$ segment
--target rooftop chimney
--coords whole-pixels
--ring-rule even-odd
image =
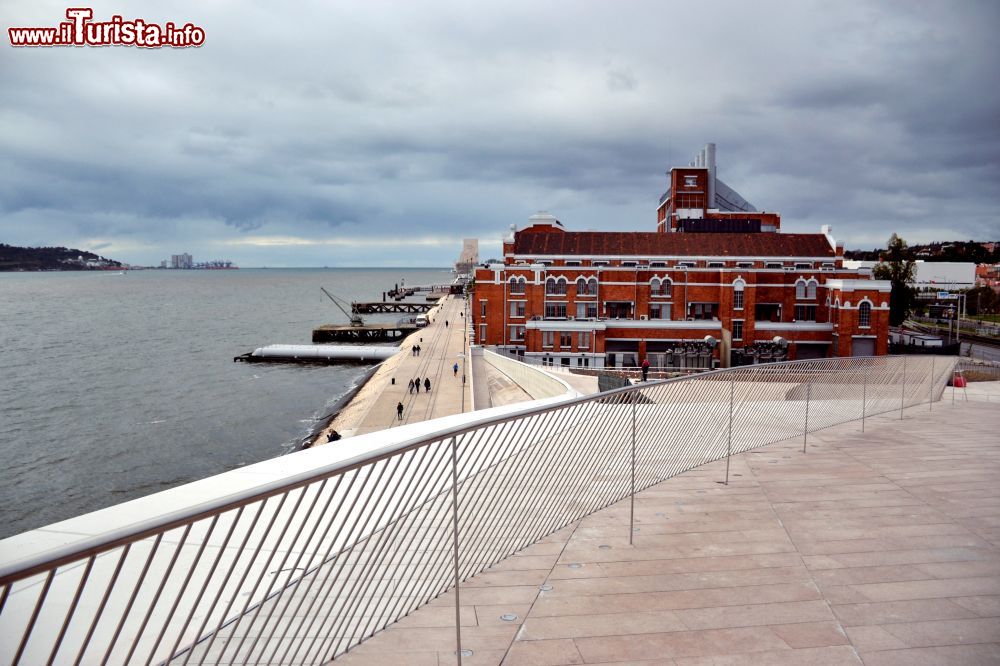
[[[708,169],[708,197],[707,208],[713,209],[718,207],[716,204],[716,144],[712,143],[707,143],[704,149],[705,159],[705,165]]]

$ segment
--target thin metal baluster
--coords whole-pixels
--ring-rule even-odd
[[[330,632],[332,644],[331,658],[339,652],[341,643],[346,639],[350,648],[350,631],[357,632],[364,622],[364,611],[357,613],[364,603],[365,610],[370,605],[370,601],[366,604],[364,599],[376,578],[375,572],[393,536],[397,524],[393,521],[380,527],[387,510],[392,506],[394,497],[406,497],[407,491],[400,492],[403,480],[407,478],[409,468],[416,456],[403,453],[386,460],[386,464],[395,463],[386,483],[380,483],[381,489],[372,508],[373,513],[378,510],[377,518],[367,520],[363,529],[369,530],[369,534],[362,539],[365,545],[358,555],[358,560],[352,572],[358,571],[360,576],[350,583],[350,588],[345,596],[345,605],[340,613],[340,622],[335,622]],[[331,641],[324,641],[320,651],[321,655],[329,650],[327,646]],[[367,553],[367,558],[362,562],[361,557]],[[387,498],[386,493],[391,487],[392,491]],[[341,634],[340,640],[335,638]]]
[[[730,470],[730,461],[732,453],[732,440],[733,422],[734,400],[735,378],[731,373],[730,380],[729,421],[728,420],[727,441],[726,468],[725,482],[723,484],[728,485]]]
[[[374,522],[371,534],[365,539],[373,545],[364,564],[359,563],[362,572],[368,572],[365,576],[366,580],[356,579],[346,598],[348,603],[343,610],[341,623],[334,626],[331,635],[335,637],[344,630],[342,638],[334,642],[331,655],[337,654],[344,639],[348,640],[348,650],[350,646],[350,635],[347,630],[362,631],[354,635],[366,636],[363,628],[369,623],[364,620],[365,614],[375,598],[374,592],[378,590],[386,574],[376,576],[376,571],[392,541],[402,518],[390,519],[383,527],[379,527],[384,517],[398,497],[399,499],[395,509],[405,515],[402,508],[404,500],[410,496],[410,485],[416,476],[409,474],[410,468],[416,458],[416,453],[411,451],[396,455],[392,459],[396,464],[390,476],[390,482],[385,484],[374,508],[382,505],[381,510]],[[382,499],[391,482],[392,490],[383,505]],[[373,595],[365,602],[366,595],[373,590]],[[325,642],[321,654],[329,649]],[[386,568],[391,567],[391,558]]]
[[[455,601],[456,627],[456,653],[458,666],[462,664],[460,597],[459,547],[458,498],[458,467],[457,438],[452,436],[452,471],[453,525]]]
[[[525,505],[537,507],[537,503],[531,502],[528,493],[521,493],[516,500],[505,507],[506,514],[518,519],[505,521],[493,521],[493,525],[484,530],[471,529],[469,533],[471,542],[483,542],[488,550],[488,560],[495,562],[520,549],[505,547],[504,543],[517,538],[531,523],[533,512],[527,509],[522,509]],[[534,461],[544,459],[544,447],[546,442],[557,433],[568,416],[564,413],[552,418],[548,413],[530,421],[542,421],[538,426],[541,432],[525,432],[529,439],[499,464],[506,469],[507,477],[526,479]],[[474,515],[491,506],[503,503],[503,497],[496,494],[490,495],[488,481],[484,486],[483,503],[469,504],[475,512],[470,511],[470,515]],[[508,466],[507,460],[514,460]],[[498,546],[488,546],[491,542]],[[572,410],[562,410],[567,413]]]
[[[564,505],[562,514],[553,513],[553,507],[566,500],[566,494],[549,488],[545,507],[550,519],[534,532],[540,538],[558,530],[601,508],[609,506],[628,496],[629,483],[627,474],[629,462],[619,455],[614,455],[606,440],[596,436],[577,437],[567,443],[564,448],[551,450],[542,469],[551,469],[549,461],[554,459],[565,468],[579,470],[573,477],[564,476],[556,477],[569,486],[573,494],[578,500],[576,510]],[[606,428],[605,432],[625,433],[626,422],[632,418],[629,409],[621,409],[618,421],[599,420]],[[593,475],[602,469],[609,478],[617,478],[620,474],[622,481],[620,489],[616,486],[602,489],[601,485],[592,483]],[[624,408],[626,395],[622,394],[621,402],[613,403]],[[589,446],[575,446],[576,441],[590,442]],[[636,435],[638,442],[639,432],[637,428]]]
[[[379,555],[380,559],[388,563],[378,580],[373,580],[359,593],[362,599],[370,589],[381,589],[384,584],[391,588],[394,584],[391,572],[395,558],[400,554],[402,545],[407,536],[407,524],[420,502],[408,504],[417,493],[414,488],[414,484],[421,475],[417,473],[410,475],[409,464],[402,476],[407,479],[406,486],[399,495],[400,499],[396,517],[385,533],[385,545]],[[378,631],[379,606],[377,604],[368,621],[361,625],[361,630],[357,635],[367,637]],[[389,612],[391,602],[382,597],[379,602],[382,606],[381,615],[395,619]],[[428,447],[422,447],[419,451],[421,458],[414,469],[421,470],[427,457]],[[357,616],[364,618],[369,611],[376,596],[372,595]],[[415,449],[411,454],[410,462],[417,458],[419,452]],[[420,483],[416,482],[416,488],[420,488]],[[372,621],[376,622],[373,629]]]
[[[630,398],[631,408],[631,477],[630,500],[630,516],[629,545],[633,545],[634,523],[635,489],[636,449],[636,401],[638,391],[631,391],[627,394]]]
[[[163,575],[160,583],[152,600],[149,604],[148,610],[137,632],[134,640],[125,659],[125,663],[129,663],[145,631],[149,621],[155,609],[166,583],[170,576],[177,559],[180,553],[183,549],[191,529],[191,525],[189,522],[185,527],[180,540],[175,549],[166,571]]]
[[[132,544],[126,544],[123,549],[115,570],[109,582],[104,595],[75,660],[73,665],[78,665],[82,659],[104,610],[122,569],[124,562],[128,555]]]
[[[329,510],[336,496],[345,475],[341,474],[336,476],[336,482],[333,488],[328,494],[328,498],[319,515],[330,517],[325,521],[325,526],[315,545],[317,551],[311,555],[311,559],[317,563],[303,571],[294,588],[289,591],[289,600],[282,612],[283,615],[287,613],[296,593],[298,593],[303,582],[309,577],[309,581],[299,596],[298,604],[289,617],[302,617],[292,634],[298,635],[308,619],[308,616],[299,612],[307,597],[320,577],[320,572],[333,547],[333,542],[321,556],[319,550],[326,539],[337,517],[336,513],[330,513]],[[285,656],[293,643],[289,642],[281,658],[275,660],[280,644],[280,640],[271,655],[267,658],[267,663],[286,663]],[[285,632],[286,636],[291,629],[291,620]],[[335,477],[327,477],[327,481]]]
[[[565,468],[576,472],[556,477],[539,472],[535,479],[542,484],[536,492],[536,502],[530,497],[524,498],[527,503],[536,507],[520,536],[517,546],[505,554],[520,550],[542,537],[570,524],[593,511],[595,501],[602,507],[629,496],[629,483],[628,478],[629,461],[622,456],[614,454],[606,439],[604,447],[592,450],[574,445],[575,438],[563,445],[556,444],[537,448],[544,461],[544,465],[533,465],[531,469],[549,470],[554,468],[549,462],[554,459]],[[632,390],[620,393],[613,404],[622,408],[613,426],[606,420],[607,432],[622,433],[627,438],[627,423],[632,418],[625,402]],[[620,471],[621,485],[620,490],[613,486],[609,492],[601,493],[599,484],[590,494],[584,490],[594,485],[591,480],[597,466],[603,467],[610,478],[618,478]],[[568,488],[580,499],[576,511],[564,505],[562,513],[554,513],[555,507],[565,502],[565,492],[560,493],[558,487]],[[574,429],[579,420],[570,418]],[[592,495],[600,500],[591,500]],[[595,441],[590,438],[581,441]]]
[[[356,501],[353,507],[355,515],[350,527],[345,534],[345,542],[350,540],[364,515],[365,516],[376,489],[381,485],[385,472],[389,466],[389,460],[380,460],[373,463],[367,464],[362,468],[366,471],[366,476],[358,492],[360,498],[361,492],[366,494],[363,504],[358,508]],[[354,550],[363,540],[367,544],[364,538],[359,536],[352,544],[345,544],[338,556],[340,566],[337,576],[342,575],[348,566],[347,561]],[[340,583],[340,588],[336,590],[336,595],[332,598],[331,611],[336,606],[347,583],[339,580],[335,576],[331,588],[331,592]],[[306,649],[306,660],[309,660],[316,644],[317,635],[313,637]],[[368,484],[376,467],[380,468],[379,474],[373,486],[369,488]],[[323,620],[317,633],[321,633],[330,614]],[[363,532],[368,523],[367,519],[358,531],[359,535]],[[321,651],[326,642],[325,638],[319,645]],[[358,552],[363,553],[363,546]],[[333,569],[335,565],[331,567],[331,574]]]
[[[806,453],[806,447],[808,431],[809,415],[809,408],[811,393],[812,378],[811,375],[807,385],[807,393],[805,409],[805,424],[803,436],[803,453]]]
[[[55,663],[55,658],[74,614],[83,590],[89,578],[96,556],[93,555],[88,558],[86,567],[82,575],[73,599],[67,611],[66,617],[51,651],[49,656],[48,663]]]
[[[162,532],[157,535],[152,548],[148,556],[128,602],[119,622],[112,639],[101,662],[102,666],[107,663],[115,645],[119,637],[140,590],[163,537]]]
[[[12,583],[3,585],[3,591],[0,595],[0,615],[2,615],[4,609],[11,589]]]
[[[289,529],[298,514],[303,501],[308,493],[309,486],[298,487],[298,496],[287,517],[261,570],[260,575],[251,592],[243,612],[244,617],[249,611],[249,606],[272,566],[275,556],[283,544]],[[271,596],[271,592],[279,579],[297,540],[298,534],[285,547],[285,553],[277,565],[253,612],[253,616],[247,621],[248,631],[255,626],[262,610]],[[253,641],[245,653],[244,660],[249,662],[260,637],[258,632]],[[234,659],[239,655],[249,635],[244,635],[233,652]],[[295,490],[286,490],[284,497],[290,495]],[[303,522],[299,526],[299,534],[301,531]],[[266,533],[270,534],[270,525]]]
[[[866,363],[863,379],[862,415],[862,432],[865,433],[865,428],[867,405],[867,388],[871,366]]]
[[[255,547],[238,582],[233,595],[225,611],[220,628],[229,622],[226,617],[243,589],[246,581],[269,534],[289,495],[289,491],[285,491],[280,496],[277,506],[274,510]],[[263,568],[260,576],[250,591],[246,593],[247,600],[243,607],[233,619],[233,629],[227,637],[219,653],[219,662],[223,660],[228,647],[244,618],[256,592],[269,564],[269,559]],[[217,630],[212,639],[213,643],[218,634]],[[235,661],[235,651],[233,657]]]
[[[270,498],[266,498],[257,502],[257,510],[249,526],[246,530],[242,541],[236,550],[231,564],[205,617],[196,635],[196,644],[208,636],[203,636],[204,631],[235,571],[250,539],[256,528],[257,523],[262,514],[266,504]],[[217,639],[220,630],[225,626],[230,609],[237,598],[239,589],[243,583],[240,581],[222,613],[218,625],[211,630],[209,641],[204,650],[204,655],[209,652]],[[187,665],[195,651],[195,644],[187,654],[183,666]],[[240,512],[246,507],[241,507]],[[238,521],[238,515],[234,523]]]
[[[931,362],[931,371],[930,375],[929,388],[929,411],[932,411],[933,407],[933,403],[935,383],[935,376],[934,372],[935,360],[932,355]]]
[[[392,618],[404,617],[414,610],[407,603],[408,598],[420,598],[421,592],[419,582],[411,583],[422,579],[434,560],[434,556],[421,557],[419,545],[420,537],[429,518],[432,525],[438,513],[434,512],[437,496],[420,499],[408,513],[413,516],[413,524],[407,527],[404,539],[398,546],[392,557],[398,553],[402,553],[402,566],[412,568],[411,574],[404,578],[396,596],[398,600],[387,607],[385,615]],[[423,471],[423,475],[418,481],[415,487],[421,491],[431,485],[441,469],[447,470],[449,453],[445,447],[437,447],[425,446],[423,450],[436,449],[431,458],[432,462],[426,465],[422,460],[420,467]],[[415,596],[406,593],[417,587]],[[429,473],[432,468],[435,473]]]
[[[902,421],[903,419],[903,407],[906,402],[906,358],[904,355],[903,360],[903,387],[899,394],[899,420]]]
[[[51,569],[48,573],[43,587],[34,608],[16,653],[12,662],[15,665],[19,663],[27,644],[41,610],[55,574],[56,569]]]
[[[168,661],[179,656],[178,650],[180,643],[194,616],[208,587],[208,582],[213,579],[216,570],[219,564],[244,508],[240,506],[223,542],[218,551],[214,561],[209,571],[202,581],[201,588],[193,604],[186,620],[179,633],[175,642],[170,651]],[[194,635],[192,643],[187,649],[193,651],[195,645],[205,624]]]
[[[314,512],[329,479],[325,478],[318,483],[308,508],[304,511],[297,531],[287,547],[286,553],[276,570],[276,574],[263,598],[265,600],[274,599],[268,614],[260,624],[260,631],[247,652],[246,661],[254,661],[253,656],[255,649],[281,602],[280,597],[285,596],[285,610],[289,606],[291,594],[290,588],[297,588],[298,584],[305,575],[305,568],[293,584],[290,580],[300,568],[300,564],[307,553],[309,546],[322,518],[317,518],[304,542],[299,547],[299,540],[304,533],[311,517],[321,515]],[[282,618],[279,614],[278,620],[273,623],[271,632],[262,644],[261,659]],[[271,590],[283,571],[292,571],[278,589],[271,595]],[[297,545],[299,552],[290,569],[286,566],[290,555],[296,550]],[[303,487],[299,502],[304,498],[308,490],[314,487],[317,482],[315,481]],[[289,517],[289,524],[298,515],[300,503],[297,503]],[[264,605],[263,600],[253,621],[255,624]],[[276,545],[278,547],[284,536],[284,531]]]
[[[309,623],[303,632],[303,640],[291,643],[279,662],[283,663],[298,660],[298,654],[305,642],[305,637],[311,633],[318,617],[319,609],[314,613],[313,609],[318,599],[328,594],[327,585],[333,572],[338,564],[337,559],[345,556],[345,548],[341,547],[336,555],[331,556],[349,520],[345,519],[340,522],[320,565],[315,572],[318,579],[319,568],[327,564],[326,572],[315,596],[311,600],[303,616],[309,618]],[[332,515],[336,517],[341,516],[341,512],[347,499],[351,494],[355,483],[361,475],[362,467],[340,474],[344,476],[350,474],[351,478]],[[364,468],[367,474],[361,488],[366,483],[371,473],[372,465]],[[295,644],[295,652],[288,658],[288,650]],[[336,584],[336,579],[330,585],[331,590]],[[308,661],[308,655],[304,655],[302,661]],[[320,626],[326,623],[325,617]]]

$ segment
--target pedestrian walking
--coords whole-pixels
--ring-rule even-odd
[[[336,430],[332,430],[327,437],[327,442],[332,442],[340,440],[341,436]]]
[[[408,383],[408,391],[411,395],[412,394],[414,390],[414,380],[410,379]]]
[[[648,380],[648,376],[650,364],[648,359],[644,359],[641,367],[642,371],[642,378],[644,382]]]
[[[424,384],[425,392],[429,393],[431,389],[431,383],[428,377],[424,379]]]
[[[458,363],[456,362],[453,366],[453,370],[454,376],[458,377],[457,376],[457,374],[459,367]]]
[[[419,395],[421,385],[419,377],[418,377],[414,379],[415,389],[416,387],[416,393],[418,393]]]
[[[398,420],[402,420],[403,418],[404,406],[402,402],[398,402],[398,403],[396,408]]]
[[[449,321],[447,320],[445,320],[445,325],[447,329],[449,325]]]
[[[417,344],[416,349],[417,356],[420,356],[422,350],[422,346]]]

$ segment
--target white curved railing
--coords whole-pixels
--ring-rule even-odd
[[[188,505],[167,513],[155,510],[156,496],[124,505],[139,513],[131,521],[88,537],[67,537],[75,521],[27,535],[32,552],[11,552],[8,546],[19,538],[4,540],[0,566],[0,658],[4,663],[325,663],[451,588],[463,581],[569,523],[695,466],[790,437],[803,437],[803,451],[809,432],[865,417],[939,400],[954,367],[955,359],[926,357],[872,357],[750,366],[648,384],[559,402],[464,417],[464,422],[392,444],[314,469],[284,472],[271,480],[225,493],[227,474],[173,490],[192,497]],[[314,457],[294,455],[279,459],[286,470]],[[84,523],[102,512],[74,520]]]
[[[527,364],[494,352],[488,349],[483,349],[483,360],[488,363],[515,382],[530,396],[536,400],[563,396],[570,397],[580,394],[563,380],[546,373],[546,368],[540,366]]]

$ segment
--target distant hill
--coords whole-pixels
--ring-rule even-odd
[[[12,246],[0,243],[0,271],[50,271],[119,269],[124,266],[120,262],[108,259],[87,251],[62,247],[40,247],[36,248]]]
[[[957,241],[910,245],[909,249],[914,259],[932,262],[970,262],[979,264],[986,263],[1000,263],[1000,242]],[[878,261],[885,248],[879,248],[871,250],[845,250],[844,259],[868,261]]]

